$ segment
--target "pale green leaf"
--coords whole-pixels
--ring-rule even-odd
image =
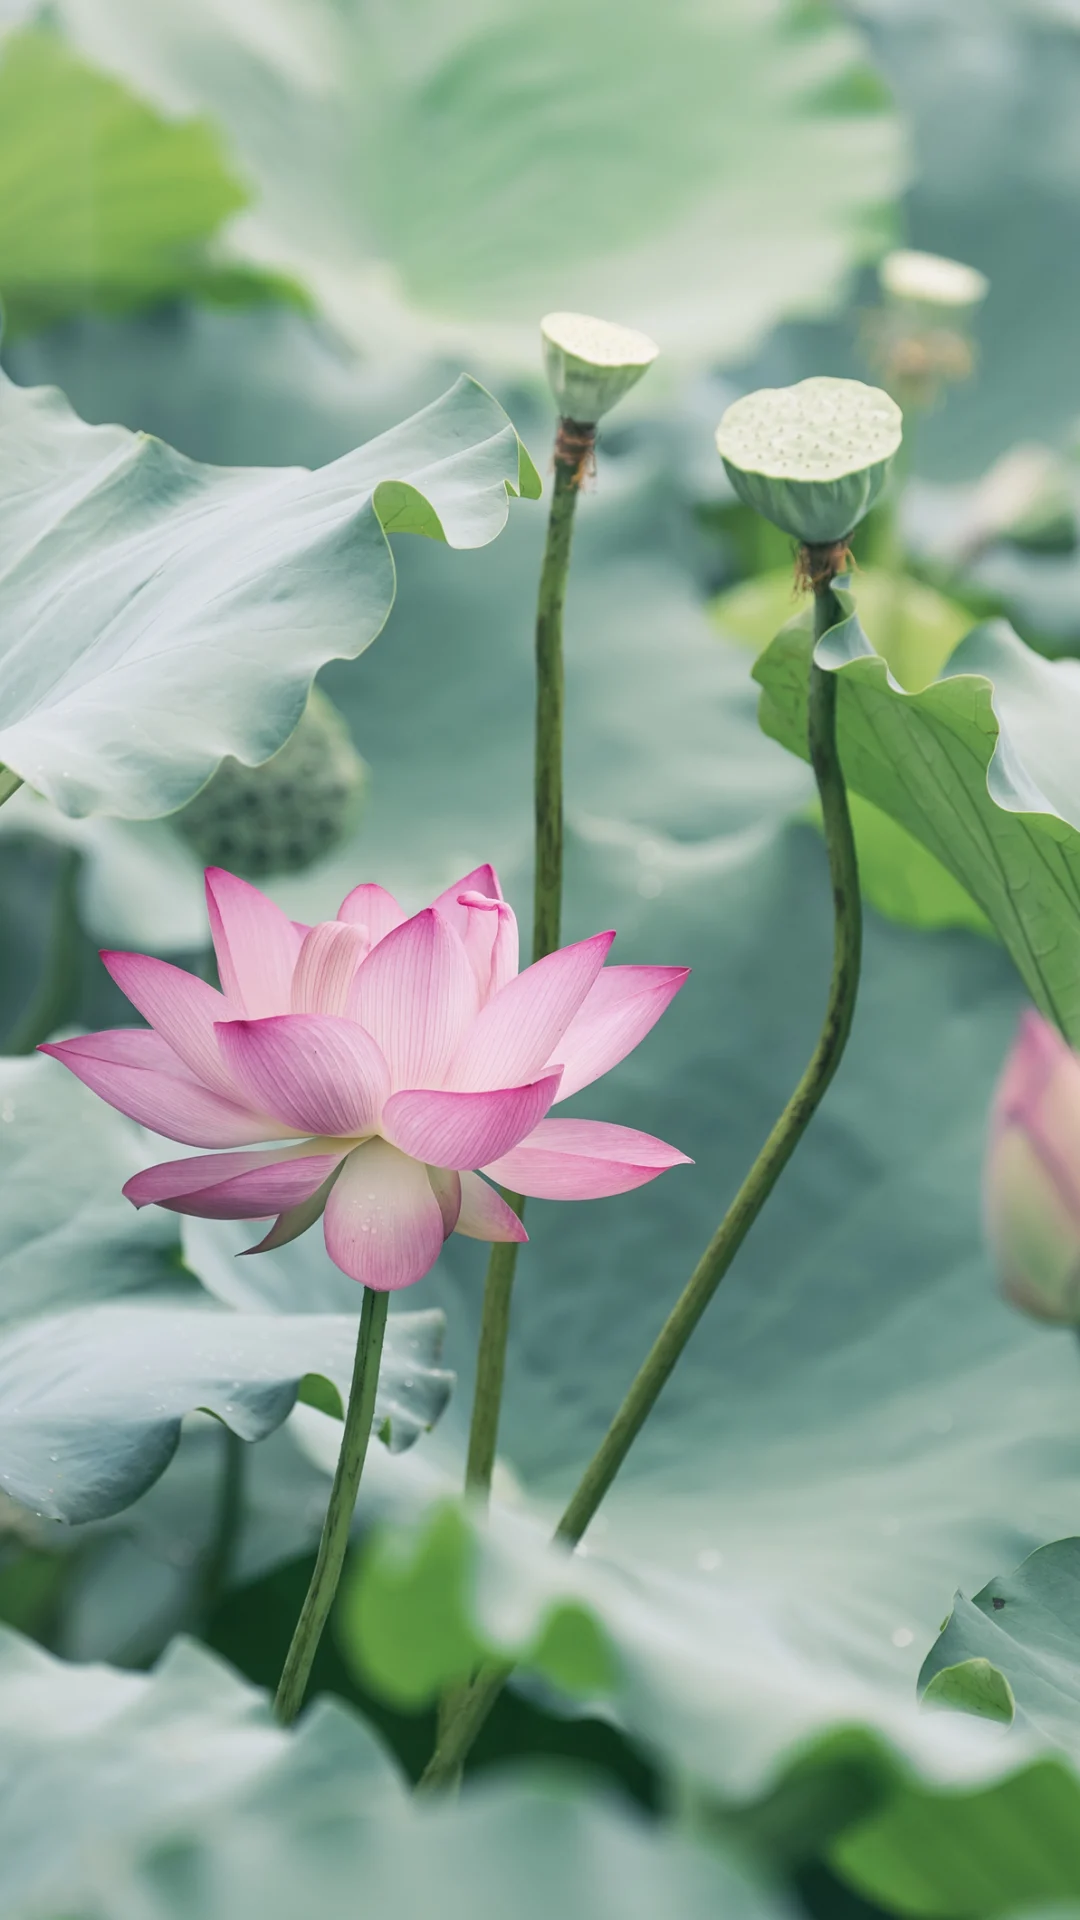
[[[347,1396],[356,1340],[356,1318],[324,1314],[255,1316],[146,1302],[137,1306],[107,1304],[31,1321],[0,1337],[0,1487],[20,1503],[48,1517],[73,1523],[99,1519],[130,1505],[166,1468],[178,1446],[183,1416],[197,1409],[212,1413],[246,1441],[257,1441],[280,1425],[292,1410],[306,1375],[323,1375]],[[373,1430],[387,1422],[391,1447],[406,1448],[442,1414],[453,1378],[437,1366],[444,1318],[432,1311],[394,1315],[389,1321],[379,1377]]]
[[[103,810],[129,817],[163,814],[187,801],[226,753],[250,765],[275,753],[299,720],[314,672],[330,658],[354,658],[378,635],[393,605],[396,574],[380,510],[381,489],[391,481],[390,509],[405,525],[462,548],[483,545],[503,529],[509,493],[535,490],[535,475],[506,416],[491,396],[464,375],[444,398],[370,444],[321,469],[221,469],[193,464],[160,441],[116,427],[86,427],[52,389],[25,390],[0,377],[0,760],[69,815]]]
[[[227,218],[245,205],[250,195],[227,164],[221,136],[206,119],[167,119],[132,95],[118,80],[87,65],[53,32],[28,28],[0,40],[0,293],[8,337],[87,312],[119,312],[190,294],[231,303],[276,292],[297,301],[304,297],[284,280],[213,256],[208,245]]]
[[[539,317],[556,306],[641,326],[669,356],[712,359],[744,353],[782,312],[819,310],[833,299],[851,264],[881,244],[881,209],[903,179],[902,139],[879,83],[861,91],[863,45],[831,10],[800,20],[784,1],[730,0],[629,9],[617,0],[496,0],[448,11],[434,0],[386,9],[361,0],[256,0],[239,16],[206,0],[148,8],[136,0],[63,0],[57,12],[76,44],[152,98],[215,117],[260,195],[242,240],[249,258],[284,266],[309,286],[346,336],[366,350],[463,352],[539,367]]]
[[[915,694],[901,688],[862,630],[851,594],[839,593],[842,618],[821,643],[817,659],[840,676],[837,728],[849,785],[918,838],[972,895],[1004,942],[1036,1004],[1074,1041],[1080,1037],[1080,791],[1075,744],[1080,723],[1080,668],[1072,661],[1047,662],[1027,648],[1002,620],[978,626],[953,652],[941,677]],[[808,615],[783,628],[754,670],[763,690],[761,725],[795,752],[806,755],[806,689],[813,642]]]
[[[580,1781],[520,1776],[436,1805],[407,1796],[394,1766],[364,1723],[335,1704],[317,1702],[292,1734],[273,1724],[268,1701],[219,1661],[191,1643],[178,1642],[151,1675],[66,1666],[6,1630],[0,1632],[0,1900],[6,1920],[128,1920],[292,1920],[315,1913],[323,1920],[355,1920],[359,1888],[364,1910],[399,1918],[437,1912],[450,1920],[514,1914],[516,1920],[655,1920],[794,1920],[789,1902],[752,1879],[738,1862],[644,1819]]]

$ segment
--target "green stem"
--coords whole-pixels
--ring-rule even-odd
[[[75,848],[65,848],[62,854],[53,899],[46,953],[39,985],[30,1004],[8,1037],[3,1050],[10,1055],[28,1054],[74,1016],[79,992],[81,927],[78,914],[78,880],[82,862],[82,855]]]
[[[346,1554],[353,1515],[374,1417],[377,1384],[390,1295],[365,1287],[349,1399],[339,1455],[316,1562],[282,1672],[274,1704],[275,1715],[284,1724],[290,1724],[300,1710],[317,1649],[335,1597]]]
[[[595,427],[560,419],[555,445],[553,487],[538,595],[535,635],[536,688],[534,766],[534,902],[532,958],[534,963],[556,949],[560,942],[564,835],[563,794],[563,729],[565,694],[563,646],[563,619],[577,499],[595,444]],[[492,1245],[485,1280],[465,1478],[466,1491],[480,1507],[488,1504],[496,1455],[518,1243],[506,1242]],[[439,1707],[439,1741],[467,1699],[467,1690],[457,1686],[444,1694]],[[503,1196],[521,1220],[526,1203],[523,1197],[506,1191]]]
[[[533,962],[558,948],[560,936],[563,853],[563,719],[564,705],[563,616],[577,499],[593,445],[595,429],[577,423],[560,421],[555,446],[553,489],[538,594],[535,637],[536,687],[534,780],[535,854]],[[498,1242],[492,1246],[486,1274],[466,1472],[466,1489],[481,1505],[488,1501],[496,1453],[513,1287],[519,1244]],[[524,1198],[509,1193],[504,1196],[519,1218],[523,1216]]]
[[[518,1247],[518,1242],[497,1242],[491,1247],[486,1278],[478,1347],[478,1360],[466,1468],[466,1491],[480,1502],[485,1504],[489,1496],[495,1459],[508,1337],[511,1297]],[[504,1197],[520,1219],[524,1209],[524,1198],[504,1191]]]
[[[226,1425],[221,1426],[222,1458],[214,1529],[199,1570],[193,1611],[194,1631],[204,1632],[224,1593],[232,1567],[242,1518],[245,1442]]]
[[[560,941],[563,853],[563,727],[564,703],[563,614],[576,508],[582,480],[592,448],[595,429],[560,420],[555,447],[553,487],[544,557],[539,584],[535,639],[536,675],[535,755],[534,768],[535,848],[533,950],[534,961],[557,949]]]
[[[851,1029],[861,963],[861,912],[856,855],[836,737],[837,677],[811,663],[808,710],[809,749],[822,807],[834,905],[834,951],[828,1003],[817,1046],[803,1075],[668,1318],[558,1523],[555,1538],[572,1546],[582,1538],[695,1329],[808,1126],[837,1069]],[[503,1660],[483,1667],[443,1734],[419,1784],[427,1791],[454,1780],[478,1732],[514,1667]],[[840,616],[830,583],[815,587],[815,643]]]

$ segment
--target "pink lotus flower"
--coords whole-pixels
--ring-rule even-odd
[[[1038,1318],[1071,1325],[1080,1324],[1080,1059],[1053,1027],[1037,1013],[1026,1013],[994,1100],[986,1167],[986,1211],[989,1234],[1001,1270],[1003,1290],[1012,1303]]]
[[[605,932],[559,950],[519,974],[517,924],[491,866],[471,873],[412,919],[377,885],[357,886],[333,921],[301,928],[255,888],[220,869],[207,871],[207,898],[222,991],[160,960],[138,954],[104,953],[105,966],[150,1027],[115,1029],[43,1047],[97,1093],[145,1127],[192,1146],[247,1149],[167,1162],[138,1173],[123,1189],[131,1201],[211,1218],[278,1218],[252,1253],[282,1245],[323,1217],[327,1252],[344,1272],[378,1291],[408,1286],[429,1271],[450,1231],[488,1241],[527,1239],[519,1219],[477,1169],[513,1191],[544,1198],[587,1199],[629,1191],[688,1157],[655,1138],[618,1125],[546,1116],[551,1107],[613,1067],[642,1039],[683,984],[687,968],[603,965],[614,936]]]

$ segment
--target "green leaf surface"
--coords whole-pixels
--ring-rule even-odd
[[[395,573],[379,503],[390,481],[387,510],[402,525],[461,547],[484,545],[504,527],[510,493],[536,491],[536,477],[505,414],[489,394],[465,376],[439,401],[374,442],[313,473],[294,469],[218,469],[194,464],[160,441],[116,427],[89,427],[50,389],[23,390],[0,375],[0,709],[0,760],[69,814],[103,810],[131,817],[163,814],[187,801],[226,752],[251,765],[277,751],[300,717],[314,673],[331,657],[354,658],[380,633],[394,600]]]
[[[259,194],[242,240],[250,258],[284,266],[308,284],[345,336],[367,351],[469,352],[537,368],[539,317],[554,306],[614,317],[652,334],[666,354],[712,360],[743,354],[784,311],[818,311],[832,299],[851,264],[883,241],[881,210],[903,180],[900,127],[879,96],[851,100],[863,68],[862,42],[831,11],[800,26],[789,9],[736,0],[631,9],[608,0],[581,9],[567,0],[502,0],[450,16],[433,0],[382,11],[357,0],[256,0],[240,18],[209,4],[146,8],[134,0],[64,0],[56,11],[76,44],[152,98],[215,117]]]
[[[979,1792],[939,1794],[908,1782],[877,1815],[846,1833],[831,1850],[832,1864],[856,1890],[889,1910],[924,1920],[960,1920],[972,1914],[991,1916],[1080,1901],[1080,1789],[1075,1772],[1058,1760],[1045,1759]]]
[[[924,1704],[967,1712],[1006,1724],[1013,1724],[1016,1708],[1015,1698],[1006,1676],[984,1656],[973,1656],[937,1669],[923,1689]]]
[[[957,926],[988,933],[989,922],[963,885],[905,828],[855,793],[850,801],[864,897],[877,911],[903,924],[929,929]],[[971,623],[966,610],[916,579],[861,567],[856,578],[859,605],[873,632],[888,636],[882,643],[892,672],[906,688],[920,687],[933,679]],[[743,581],[715,598],[711,608],[721,635],[762,652],[780,627],[791,619],[796,602],[791,565]]]
[[[863,632],[852,595],[840,593],[843,619],[821,642],[818,660],[839,675],[838,729],[845,773],[853,788],[918,838],[970,893],[1000,935],[1036,1003],[1074,1041],[1080,1038],[1080,795],[1075,746],[1080,719],[1080,668],[1072,661],[1049,662],[1027,649],[1004,621],[990,621],[972,631],[950,657],[943,676],[917,693],[904,692]],[[760,721],[766,733],[805,755],[805,697],[813,640],[806,615],[784,627],[754,670],[763,690]]]
[[[311,1817],[336,1778],[340,1795],[368,1805],[375,1819],[401,1796],[394,1769],[367,1728],[336,1707],[317,1708],[298,1737],[289,1737],[273,1724],[265,1697],[240,1679],[223,1663],[192,1643],[177,1642],[152,1676],[124,1674],[98,1666],[66,1666],[8,1629],[0,1629],[0,1904],[12,1920],[52,1920],[58,1915],[117,1920],[139,1856],[244,1812],[249,1828],[279,1824],[291,1799]]]
[[[0,43],[0,294],[9,338],[88,311],[115,313],[190,294],[232,303],[273,293],[303,299],[285,280],[215,258],[208,245],[228,218],[245,205],[250,195],[227,165],[222,138],[208,120],[164,118],[111,77],[86,64],[52,31],[30,29],[9,33]]]
[[[6,1920],[127,1920],[292,1920],[309,1912],[325,1920],[354,1920],[359,1887],[365,1909],[397,1917],[438,1911],[450,1920],[512,1914],[523,1920],[651,1920],[658,1912],[677,1920],[787,1920],[792,1910],[783,1897],[756,1884],[733,1860],[645,1821],[580,1781],[519,1777],[436,1806],[410,1799],[377,1739],[353,1714],[327,1702],[315,1704],[294,1733],[274,1725],[266,1698],[198,1646],[179,1641],[150,1676],[64,1665],[9,1631],[0,1629],[0,1899]]]
[[[971,1599],[958,1593],[941,1636],[928,1655],[919,1678],[924,1691],[934,1686],[939,1699],[941,1678],[959,1663],[989,1665],[1013,1692],[1021,1718],[1033,1722],[1075,1758],[1080,1758],[1080,1539],[1066,1538],[1036,1550],[1015,1572],[994,1578]]]
[[[145,1135],[127,1119],[107,1108],[68,1075],[57,1074],[45,1058],[0,1059],[0,1325],[126,1293],[178,1285],[179,1228],[165,1214],[150,1210],[138,1216],[120,1192],[125,1181],[146,1162]]]
[[[50,1518],[76,1523],[105,1517],[132,1503],[164,1470],[177,1448],[183,1416],[197,1409],[211,1412],[247,1442],[261,1439],[288,1417],[306,1374],[321,1374],[347,1394],[356,1339],[356,1319],[335,1315],[255,1316],[150,1304],[135,1306],[102,1304],[60,1316],[42,1316],[0,1338],[0,1488],[23,1504]],[[442,1341],[443,1316],[430,1312],[397,1314],[388,1324],[375,1410],[374,1431],[388,1420],[391,1446],[406,1448],[441,1415],[453,1378],[435,1365]]]

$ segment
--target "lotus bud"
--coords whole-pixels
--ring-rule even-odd
[[[658,346],[641,332],[578,313],[557,312],[546,315],[541,324],[546,374],[561,418],[586,426],[593,426],[635,386],[658,355]]]
[[[250,767],[230,757],[225,759],[204,788],[174,818],[174,824],[207,866],[226,867],[251,879],[303,871],[329,854],[351,834],[359,817],[367,779],[367,766],[355,749],[345,721],[326,695],[314,687],[297,728],[276,754],[259,766]]]
[[[816,376],[787,388],[757,390],[735,402],[725,412],[715,437],[727,474],[741,500],[809,548],[830,548],[844,543],[880,495],[902,436],[902,415],[896,403],[883,391],[852,380]]]
[[[1032,1011],[1025,1016],[993,1103],[985,1180],[985,1210],[989,1235],[998,1263],[1004,1295],[1018,1308],[1044,1321],[1080,1326],[1080,1059],[1046,1020]]]

